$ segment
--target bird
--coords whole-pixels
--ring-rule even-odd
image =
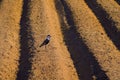
[[[46,47],[46,46],[50,41],[51,36],[49,35],[48,34],[46,38],[41,45],[38,47],[41,47],[45,45],[45,49]]]

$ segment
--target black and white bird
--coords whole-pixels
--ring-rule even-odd
[[[38,47],[41,47],[45,45],[45,49],[46,47],[46,46],[50,41],[51,36],[49,35],[48,34],[46,38],[41,45]]]

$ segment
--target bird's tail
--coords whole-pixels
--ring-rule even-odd
[[[40,47],[44,46],[44,42],[39,46]]]
[[[38,47],[42,47],[43,45],[42,44]]]
[[[38,46],[41,47],[42,47],[42,45]]]

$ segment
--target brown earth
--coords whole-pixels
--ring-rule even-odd
[[[120,30],[120,21],[119,23],[120,19],[120,14],[119,16],[120,12],[120,6],[113,0],[104,0],[106,1],[102,0],[97,0],[98,4],[100,4],[103,8],[109,15],[109,19],[110,17],[114,22],[117,29]],[[106,3],[107,3],[107,4],[106,5]]]
[[[119,42],[120,38],[119,26],[120,28],[120,23],[119,16],[120,10],[119,0],[0,0],[0,45],[1,43],[0,50],[0,80],[120,80],[120,44]],[[49,33],[52,37],[50,43],[46,46],[39,47]]]

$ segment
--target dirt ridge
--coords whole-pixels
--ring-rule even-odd
[[[0,50],[0,80],[120,80],[120,42],[119,44],[120,37],[120,31],[118,30],[120,26],[119,21],[119,15],[120,9],[119,4],[120,4],[119,0],[17,0],[19,1],[11,0],[0,0],[0,45],[1,43]],[[46,46],[39,47],[40,45],[45,39],[47,35],[51,35],[51,39],[49,44],[45,47]]]
[[[35,0],[31,2],[30,9],[31,10],[30,17],[31,23],[30,23],[32,28],[32,32],[34,32],[34,38],[35,42],[34,44],[36,49],[34,55],[34,56],[32,60],[32,66],[31,73],[29,79],[29,80],[33,80],[37,79],[46,80],[78,80],[78,78],[75,70],[73,66],[72,61],[69,57],[68,52],[67,54],[67,50],[63,45],[63,43],[61,39],[62,37],[59,24],[58,17],[57,18],[54,2],[54,0],[42,0],[36,1]],[[40,47],[39,46],[44,40],[49,33],[52,36],[51,39],[50,43],[48,44],[46,48],[44,47],[46,46]]]
[[[19,56],[20,52],[19,54],[19,45],[20,47],[19,40],[19,32],[20,28],[19,24],[21,16],[22,6],[22,0],[16,1],[10,1],[9,3],[9,0],[2,0],[2,1],[0,5],[0,46],[1,44],[0,49],[0,80],[15,80],[17,76],[16,75],[16,74],[18,70],[18,67],[19,63],[18,65]],[[10,7],[7,7],[8,6]]]
[[[115,24],[114,19],[113,21],[111,17],[110,19],[110,15],[101,7],[102,6],[98,4],[96,0],[90,0],[92,1],[86,0],[85,1],[89,7],[89,9],[90,7],[92,11],[93,11],[97,18],[100,22],[102,26],[106,32],[106,33],[108,36],[119,50],[120,50],[120,42],[119,44],[120,36],[119,38],[120,34],[120,33],[117,28]]]
[[[72,18],[72,13],[69,8],[67,4],[64,0],[61,0],[61,4],[60,1],[56,1],[55,4],[56,2],[56,6],[58,13],[58,15],[62,17],[60,17],[61,27],[63,34],[65,40],[64,40],[67,47],[73,60],[75,67],[78,73],[79,79],[82,80],[93,80],[93,76],[95,76],[98,78],[96,79],[101,79],[103,78],[107,80],[108,80],[108,78],[104,71],[101,68],[94,56],[90,52],[82,39],[80,35],[77,31],[74,21],[73,16]],[[67,24],[64,21],[63,15],[64,16],[66,17],[69,28],[67,30],[67,26],[66,28]],[[103,73],[102,74],[100,77],[99,73]],[[63,7],[60,6],[64,5],[63,6]],[[64,10],[61,9],[64,8]],[[86,71],[87,69],[87,73]]]
[[[102,68],[106,73],[106,74],[109,78],[109,79],[113,80],[114,78],[114,80],[118,80],[120,76],[120,75],[115,75],[120,73],[119,64],[119,56],[120,58],[119,52],[113,43],[110,39],[105,32],[105,31],[94,14],[88,6],[85,1],[82,0],[78,1],[68,0],[70,1],[65,1],[71,6],[69,6],[72,12],[73,16],[73,18],[75,21],[76,26],[78,31],[82,37],[85,43],[98,61]]]

